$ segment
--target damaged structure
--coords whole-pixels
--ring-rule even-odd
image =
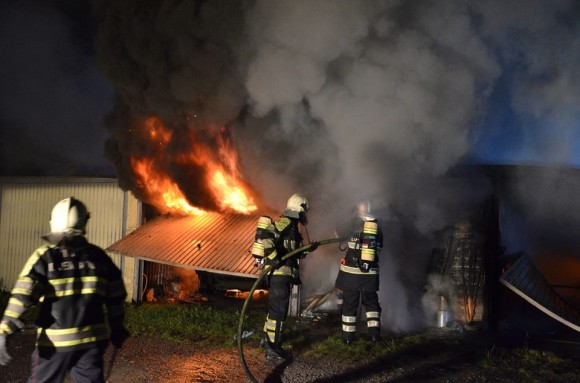
[[[107,247],[108,252],[141,260],[139,274],[141,278],[139,295],[143,300],[149,289],[161,286],[164,291],[155,295],[171,295],[167,291],[182,291],[182,297],[186,287],[192,293],[199,288],[225,290],[229,288],[238,288],[250,284],[257,277],[259,270],[253,266],[253,259],[249,253],[253,242],[257,217],[241,215],[225,215],[213,212],[208,212],[195,216],[180,216],[162,215],[149,220],[134,232]]]

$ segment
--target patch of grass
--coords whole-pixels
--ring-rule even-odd
[[[405,355],[411,350],[417,350],[420,346],[422,342],[420,336],[414,335],[404,336],[390,339],[386,338],[381,342],[373,342],[368,339],[363,337],[359,338],[350,345],[346,345],[343,341],[339,332],[309,345],[309,347],[304,353],[310,357],[322,357],[329,356],[341,359],[342,361],[355,363],[363,361],[368,362],[389,357]],[[298,339],[292,342],[301,341]]]
[[[509,349],[501,348],[495,348],[493,354],[489,355],[479,366],[482,372],[489,376],[493,376],[493,374],[498,374],[511,377],[512,381],[520,382],[565,382],[578,381],[580,370],[576,362],[572,360],[561,357],[552,352],[534,349],[526,347]]]
[[[151,335],[179,341],[186,339],[192,339],[198,341],[208,341],[214,343],[235,345],[233,338],[237,331],[241,311],[215,308],[208,305],[200,304],[190,304],[186,305],[176,304],[144,304],[138,306],[128,305],[126,311],[126,325],[133,336]],[[247,312],[244,322],[244,331],[262,329],[264,316],[260,313]]]

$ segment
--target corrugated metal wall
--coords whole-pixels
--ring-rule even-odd
[[[0,276],[4,281],[5,288],[11,289],[26,260],[35,249],[44,243],[40,237],[48,231],[51,210],[55,203],[67,197],[74,196],[85,203],[91,214],[91,218],[87,226],[87,240],[104,248],[125,236],[128,222],[126,215],[127,198],[135,198],[118,188],[116,179],[90,178],[32,178],[30,179],[4,179],[0,181]],[[121,256],[116,255],[112,257],[118,265],[122,266]]]

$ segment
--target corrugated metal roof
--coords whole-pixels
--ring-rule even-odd
[[[106,250],[128,256],[146,260],[204,271],[248,277],[257,277],[261,271],[253,267],[254,261],[251,255],[251,249],[254,238],[258,216],[224,215],[217,213],[205,213],[199,216],[160,216],[149,221],[122,239],[109,246]]]

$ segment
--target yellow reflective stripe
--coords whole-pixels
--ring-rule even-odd
[[[48,329],[38,328],[36,333],[46,332],[47,335],[63,335],[84,332],[98,330],[106,330],[107,326],[102,323],[98,324],[80,327],[76,327],[60,329]]]
[[[352,274],[369,275],[374,275],[378,274],[379,269],[377,268],[371,268],[368,273],[363,272],[357,267],[352,267],[344,265],[341,265],[340,268],[341,271]]]
[[[5,322],[1,322],[0,325],[0,333],[8,333],[10,332],[10,328]]]
[[[343,323],[342,328],[342,330],[345,332],[355,332],[356,330],[356,326],[348,325],[344,325]]]
[[[349,323],[356,323],[356,316],[348,316],[342,315],[342,322]]]
[[[277,257],[277,251],[274,250],[271,254],[269,254],[267,258],[273,260]]]
[[[56,293],[56,296],[60,297],[63,296],[67,296],[77,294],[79,293],[83,295],[87,294],[92,294],[105,295],[104,291],[98,288],[81,288],[83,289],[78,289],[68,290]]]
[[[281,275],[292,276],[294,275],[293,270],[290,266],[285,265],[277,269],[273,272],[273,275]]]
[[[375,258],[375,255],[376,253],[374,249],[361,249],[361,259],[365,261],[368,261],[373,262]]]
[[[59,329],[47,329],[39,328],[37,331],[38,335],[37,344],[38,346],[61,347],[69,347],[98,341],[108,339],[108,327],[102,323],[96,325],[73,328]]]
[[[380,322],[377,320],[370,320],[372,321],[367,321],[367,326],[370,327],[379,327]]]
[[[14,288],[12,291],[12,294],[30,295],[31,295],[32,291],[33,290],[27,289]]]
[[[360,244],[359,244],[356,242],[349,241],[348,244],[348,246],[349,248],[357,250],[360,249]]]
[[[274,343],[276,342],[276,333],[272,331],[268,331],[267,333],[266,331],[267,337],[269,342]]]
[[[279,232],[282,232],[291,222],[290,218],[286,217],[281,217],[281,218],[274,222],[274,224],[276,228]]]
[[[48,293],[44,296],[47,298],[56,297],[60,297],[74,295],[83,295],[96,294],[104,296],[105,292],[102,290],[98,288],[84,288],[80,289],[75,289],[60,291],[53,293]]]
[[[18,319],[22,313],[23,312],[16,312],[12,311],[7,308],[4,312],[4,316],[7,317]]]
[[[37,345],[41,347],[43,346],[48,347],[69,347],[89,343],[93,343],[102,340],[108,339],[108,335],[103,335],[99,336],[94,336],[76,340],[59,342],[60,341],[37,341]]]
[[[33,280],[29,278],[19,278],[15,284],[14,289],[19,289],[32,291],[32,288],[33,290],[35,284]]]
[[[11,297],[8,302],[8,304],[4,312],[4,315],[9,316],[15,318],[17,318],[25,312],[26,310],[23,303],[19,300],[14,297]]]
[[[370,319],[371,318],[379,318],[380,316],[379,312],[377,311],[368,311],[370,312],[366,312],[366,317]]]
[[[104,290],[106,283],[103,283],[104,280],[100,278],[91,276],[91,277],[70,278],[66,278],[50,280],[50,282],[55,290],[57,297],[60,292],[65,291],[69,291],[83,289],[99,289]]]
[[[17,306],[21,306],[23,307],[24,305],[20,300],[15,297],[11,297],[8,302],[8,306],[13,305]]]
[[[76,281],[91,282],[95,282],[100,281],[106,284],[106,280],[96,276],[84,276],[82,277],[74,277],[55,279],[51,279],[50,282],[51,284],[56,285],[70,283],[72,283]]]
[[[377,234],[378,232],[378,222],[366,221],[363,226],[363,233],[368,234]]]
[[[49,248],[53,247],[53,245],[44,245],[37,249],[28,259],[21,272],[19,276],[22,277],[27,276],[36,262],[40,259],[41,255],[45,253]]]

